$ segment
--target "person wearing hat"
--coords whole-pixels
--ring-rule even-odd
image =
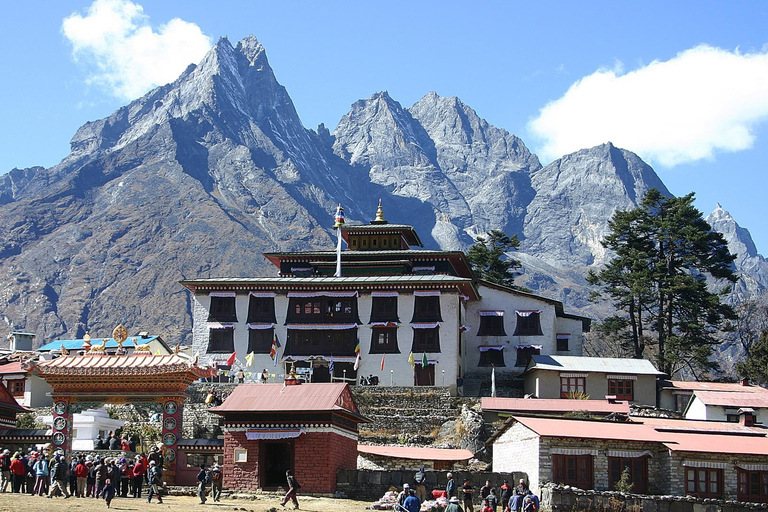
[[[449,503],[445,510],[445,512],[463,512],[462,508],[459,504],[459,500],[457,496],[452,496],[449,501]]]
[[[163,502],[158,487],[162,479],[162,471],[161,467],[157,465],[155,461],[151,460],[149,463],[149,469],[147,473],[147,478],[149,485],[149,491],[148,502],[151,502],[153,496],[157,496],[158,503],[162,504]]]
[[[9,450],[5,448],[0,456],[0,492],[5,493],[11,481],[10,465],[11,463],[11,455]]]
[[[200,500],[200,504],[205,504],[207,500],[206,497],[206,484],[209,478],[208,473],[205,468],[206,467],[204,463],[200,465],[200,470],[197,475],[198,486],[197,493]]]
[[[146,467],[144,465],[141,458],[138,454],[135,459],[133,470],[133,498],[141,498],[144,475],[146,471]]]
[[[403,508],[408,512],[420,512],[421,506],[421,500],[415,495],[413,491],[410,491],[403,504]]]
[[[124,498],[128,497],[129,490],[132,473],[132,466],[125,457],[122,457],[118,463],[120,478],[119,495]]]
[[[211,485],[211,489],[212,495],[214,502],[220,502],[222,492],[223,478],[223,473],[218,463],[215,463],[211,469],[210,473]]]
[[[404,506],[405,499],[410,495],[410,486],[407,482],[403,485],[403,489],[397,496],[397,502],[400,507]]]

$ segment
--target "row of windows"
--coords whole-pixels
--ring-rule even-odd
[[[553,482],[574,486],[583,489],[593,489],[593,455],[552,455]],[[724,495],[724,476],[723,469],[686,467],[685,472],[685,493],[696,497],[722,499]],[[633,484],[632,492],[642,494],[648,492],[648,457],[630,458],[608,457],[609,488],[614,489],[624,471],[628,468],[629,482]],[[738,484],[737,497],[738,501],[763,503],[768,502],[768,471],[749,471],[738,468],[737,479]]]
[[[608,379],[608,387],[607,394],[616,396],[617,400],[634,400],[634,381],[629,379]],[[560,394],[561,398],[568,398],[576,394],[582,394],[586,392],[586,377],[560,377],[561,390]]]
[[[357,301],[353,299],[342,299],[322,297],[306,298],[294,298],[289,299],[287,322],[321,323],[326,322],[358,322],[357,311]],[[442,321],[439,296],[415,296],[414,301],[414,313],[411,322],[429,322]],[[247,323],[275,323],[274,297],[258,297],[250,296]],[[237,322],[235,303],[235,297],[215,297],[211,298],[208,322]],[[386,321],[399,322],[397,307],[397,297],[373,297],[370,322]]]
[[[512,336],[528,336],[543,335],[540,322],[540,313],[530,312],[524,315],[519,313],[516,314],[516,321],[515,330]],[[504,317],[503,316],[480,316],[480,326],[476,336],[507,336],[504,326]]]

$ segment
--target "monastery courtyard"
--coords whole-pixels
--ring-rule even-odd
[[[274,495],[257,496],[255,500],[247,499],[224,499],[216,504],[209,498],[205,505],[201,505],[196,497],[188,496],[168,496],[163,498],[163,503],[147,503],[146,499],[118,498],[112,501],[111,509],[107,509],[105,502],[101,499],[55,498],[51,499],[23,494],[2,493],[0,497],[0,512],[49,512],[53,510],[87,512],[103,512],[107,510],[147,512],[151,510],[182,510],[186,512],[229,512],[237,510],[242,511],[265,512],[274,508],[279,511],[283,510],[293,510],[289,503],[284,509],[280,506],[281,497]],[[298,495],[300,506],[302,512],[361,512],[372,502],[306,496]]]

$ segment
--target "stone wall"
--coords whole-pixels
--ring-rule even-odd
[[[376,500],[380,498],[392,487],[401,490],[404,483],[414,484],[415,471],[387,471],[345,470],[337,470],[337,491],[346,497],[359,500]],[[468,478],[478,493],[480,487],[484,485],[486,480],[490,480],[492,485],[497,488],[497,494],[501,495],[498,489],[506,478],[511,484],[522,478],[528,480],[528,475],[520,472],[508,473],[474,472],[460,472],[452,471],[454,478],[459,486],[463,484],[463,479]],[[444,490],[447,479],[447,471],[426,471],[426,486],[428,492],[434,489]]]
[[[635,512],[737,512],[768,509],[768,504],[749,504],[732,501],[675,496],[662,496],[627,494],[611,491],[600,492],[592,491],[585,491],[568,487],[551,484],[546,484],[541,488],[540,497],[540,511],[545,512],[567,511],[604,512],[608,511]]]

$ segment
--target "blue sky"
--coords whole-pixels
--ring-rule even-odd
[[[102,118],[156,84],[172,80],[188,62],[197,60],[218,37],[227,36],[233,43],[251,33],[264,44],[278,80],[287,88],[306,127],[313,128],[324,122],[331,130],[353,102],[383,89],[407,108],[431,90],[445,96],[457,96],[491,123],[518,135],[546,163],[566,153],[608,141],[635,152],[651,164],[674,194],[697,193],[697,206],[707,215],[718,202],[752,233],[759,249],[768,248],[768,226],[762,221],[768,157],[768,3],[753,1],[729,2],[686,1],[602,2],[485,2],[415,1],[363,2],[164,1],[116,0],[47,2],[33,1],[7,3],[0,21],[4,78],[0,83],[0,172],[34,165],[53,166],[68,154],[70,137],[87,121]]]

